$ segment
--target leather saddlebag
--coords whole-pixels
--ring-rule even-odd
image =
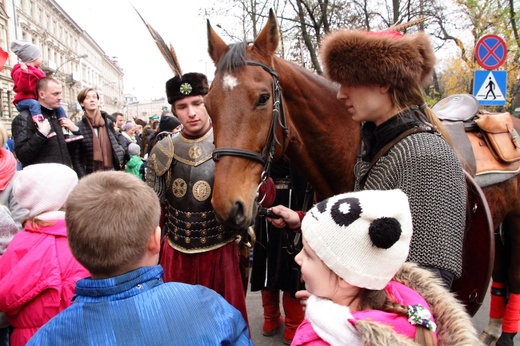
[[[498,160],[501,160],[505,162],[514,162],[520,160],[520,137],[513,125],[511,115],[507,112],[503,113],[480,113],[475,117],[475,122],[482,132],[485,140]]]

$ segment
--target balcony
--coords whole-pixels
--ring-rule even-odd
[[[55,72],[56,68],[56,64],[54,61],[50,60],[46,61],[42,61],[42,63],[40,67],[46,74],[51,74]]]
[[[79,73],[78,72],[74,72],[70,74],[67,74],[66,78],[66,82],[71,84],[75,84],[80,82],[81,81],[81,77]]]

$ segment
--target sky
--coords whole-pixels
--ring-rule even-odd
[[[199,16],[199,10],[210,4],[210,0],[189,0],[185,1],[171,0],[90,0],[86,1],[70,0],[55,0],[66,13],[84,30],[89,34],[109,57],[117,57],[118,63],[124,72],[125,93],[136,95],[139,100],[164,97],[164,84],[173,74],[146,28],[132,6],[136,8],[144,18],[163,38],[167,44],[171,43],[175,49],[183,73],[192,72],[199,72],[212,75],[214,70],[213,64],[207,52],[206,18]]]

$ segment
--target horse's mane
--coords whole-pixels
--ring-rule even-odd
[[[228,50],[216,66],[216,73],[223,72],[234,72],[239,68],[245,66],[248,60],[246,56],[246,47],[251,43],[247,42],[240,42],[229,45]],[[306,76],[307,78],[324,87],[335,89],[335,83],[293,62],[288,61],[281,58],[277,58],[278,61]]]
[[[247,42],[240,42],[233,44],[229,45],[228,51],[226,53],[218,63],[216,67],[216,72],[234,72],[238,68],[246,65],[246,48],[248,44]]]

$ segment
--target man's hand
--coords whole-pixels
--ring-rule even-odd
[[[282,228],[286,226],[291,229],[295,230],[300,228],[301,225],[299,215],[293,210],[282,205],[278,205],[271,208],[270,209],[274,214],[280,216],[280,218],[272,218],[266,217],[266,220],[272,223],[272,225],[278,228]]]
[[[46,136],[50,133],[51,129],[51,126],[48,120],[48,119],[45,118],[44,120],[40,122],[36,122],[37,127],[39,132]]]
[[[59,118],[60,126],[68,128],[70,131],[75,132],[79,130],[79,129],[70,119],[66,118]]]

